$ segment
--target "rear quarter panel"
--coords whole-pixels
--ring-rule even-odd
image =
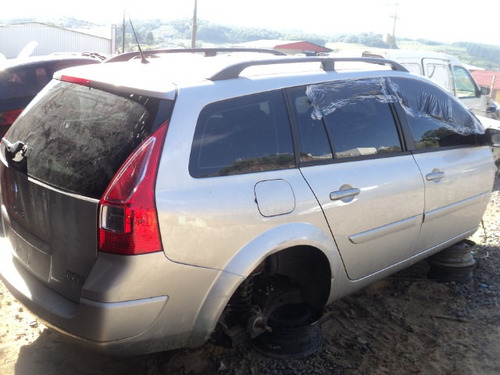
[[[325,233],[331,238],[323,213],[315,197],[298,169],[291,169],[207,178],[194,178],[190,176],[188,166],[195,125],[202,107],[209,102],[251,93],[256,91],[260,92],[263,88],[246,81],[235,85],[230,82],[209,83],[203,92],[192,93],[190,87],[180,90],[172,116],[161,160],[156,186],[156,200],[159,218],[159,222],[165,255],[172,261],[216,269],[225,269],[234,257],[255,239],[273,228],[293,223],[309,223]],[[268,214],[259,210],[256,194],[256,187],[261,181],[284,180],[292,189],[293,209],[278,215],[264,216]],[[305,234],[282,231],[281,242],[297,243],[296,239],[301,238],[307,243]],[[275,244],[268,243],[264,253],[276,251]],[[272,196],[267,198],[272,201]]]

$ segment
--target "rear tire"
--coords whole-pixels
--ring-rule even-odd
[[[268,326],[273,330],[270,332],[266,332],[254,339],[253,344],[256,350],[269,357],[281,359],[296,359],[305,357],[315,353],[321,347],[323,340],[319,319],[320,313],[316,312],[308,305],[301,303],[295,304],[283,305],[274,310],[270,315],[268,319]]]

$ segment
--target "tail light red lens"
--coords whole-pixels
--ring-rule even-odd
[[[76,77],[64,75],[62,75],[61,78],[61,80],[67,82],[81,85],[89,87],[91,86],[91,81],[87,79]]]
[[[154,191],[158,166],[165,136],[168,125],[164,124],[146,140],[142,144],[127,160],[114,177],[100,201],[99,251],[125,255],[134,255],[162,251],[162,247],[158,224]]]

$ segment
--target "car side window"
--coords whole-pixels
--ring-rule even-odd
[[[480,123],[468,110],[462,103],[441,88],[423,81],[404,78],[391,78],[393,89],[406,114],[409,126],[415,142],[415,146],[417,150],[433,149],[454,146],[469,145],[475,142],[474,135],[482,132]]]
[[[433,81],[450,92],[452,92],[454,88],[453,89],[452,78],[447,63],[443,61],[429,58],[424,58],[423,61],[425,69],[425,76]]]
[[[20,67],[22,68],[9,69],[1,74],[0,80],[2,84],[2,92],[3,90],[2,98],[17,98],[34,96],[39,90],[36,84],[37,72],[34,67]]]
[[[37,67],[35,70],[35,75],[36,79],[35,84],[38,90],[40,90],[44,88],[52,78],[50,74],[45,67]]]
[[[384,155],[402,151],[402,146],[397,126],[390,106],[391,98],[386,95],[385,80],[365,80],[339,81],[288,90],[298,130],[300,157],[300,162],[323,161],[329,161],[333,159],[340,159],[373,155]]]
[[[455,88],[457,97],[462,98],[477,97],[476,85],[475,85],[472,77],[468,71],[464,68],[459,66],[454,66],[453,71],[455,79]]]
[[[288,94],[298,134],[299,159],[301,163],[322,162],[327,162],[331,161],[333,156],[331,148],[324,123],[322,119],[317,119],[312,115],[313,107],[311,102],[306,94],[306,87],[299,87],[288,90]]]
[[[292,137],[284,98],[281,91],[275,91],[225,100],[207,105],[201,112],[197,123],[191,152],[189,168],[190,174],[194,177],[204,177],[221,176],[293,168],[295,164]]]
[[[395,121],[392,112],[388,103],[381,103],[374,99],[355,99],[348,105],[337,109],[325,118],[332,141],[335,158],[342,158],[372,155],[379,155],[393,153],[402,151],[401,143]]]
[[[422,69],[420,64],[416,63],[408,62],[409,63],[403,62],[400,64],[405,67],[409,72],[418,75],[423,75]]]

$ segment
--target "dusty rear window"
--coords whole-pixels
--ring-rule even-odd
[[[31,177],[67,191],[94,198],[100,198],[113,176],[131,153],[152,131],[153,121],[158,105],[158,101],[143,97],[136,97],[132,95],[128,98],[102,91],[68,83],[53,81],[45,90],[45,95],[40,96],[30,104],[31,109],[23,114],[7,134],[6,139],[12,143],[20,141],[28,146],[27,159],[27,174]]]

